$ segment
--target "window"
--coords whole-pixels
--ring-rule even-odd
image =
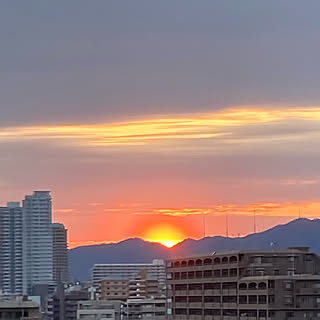
[[[265,290],[266,288],[266,283],[264,282],[260,282],[258,285],[258,289],[261,290]]]
[[[197,261],[196,259],[196,265],[202,265],[202,260],[198,259]]]
[[[247,296],[239,296],[239,304],[247,304]]]
[[[259,310],[259,317],[264,317],[264,319],[267,315],[267,314],[266,310]]]
[[[247,284],[245,283],[240,283],[239,286],[239,290],[246,290],[247,288]]]
[[[267,302],[267,296],[265,295],[259,295],[258,299],[258,303],[261,304],[266,304]]]
[[[292,297],[285,297],[285,304],[288,305],[292,305],[293,301]]]
[[[210,270],[205,270],[203,274],[204,278],[207,278],[212,277],[212,271]]]
[[[189,296],[189,302],[202,302],[202,296]]]
[[[189,284],[189,290],[202,290],[202,284]]]
[[[291,290],[292,288],[292,283],[290,282],[286,282],[285,285],[284,284],[286,290]]]
[[[232,277],[237,276],[237,269],[236,268],[232,268],[231,270],[230,268],[230,276]]]
[[[193,266],[194,264],[194,260],[189,260],[188,263],[189,266]]]
[[[221,302],[221,297],[219,296],[205,296],[204,298],[204,302],[219,303]]]
[[[189,314],[192,315],[202,315],[202,309],[189,309]]]
[[[183,302],[181,303],[186,303],[187,301],[187,297],[185,296],[176,296],[175,298],[175,302],[178,303]]]
[[[257,304],[257,296],[253,295],[249,295],[249,304]]]
[[[220,277],[221,275],[221,271],[219,270],[214,270],[213,274],[215,278],[216,277]]]

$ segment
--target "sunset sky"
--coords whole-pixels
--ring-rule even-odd
[[[83,1],[79,0],[46,2],[34,1],[19,2],[10,0],[0,2],[0,32],[1,36],[0,69],[0,204],[21,199],[34,190],[52,190],[54,220],[64,223],[69,230],[70,247],[83,244],[117,241],[130,237],[138,237],[171,245],[188,237],[195,238],[212,235],[226,235],[226,223],[228,219],[228,236],[238,236],[253,232],[255,211],[257,231],[300,217],[318,218],[320,214],[320,2],[316,0],[223,1],[209,0],[134,0]]]

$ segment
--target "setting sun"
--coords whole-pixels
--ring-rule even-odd
[[[182,230],[178,227],[170,224],[162,223],[163,224],[159,224],[151,226],[146,230],[143,236],[146,240],[154,242],[157,242],[169,248],[173,247],[175,245],[184,239],[185,239],[186,236]]]

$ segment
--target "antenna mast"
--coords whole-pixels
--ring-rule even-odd
[[[228,212],[226,212],[226,237],[230,236],[229,235],[229,231],[228,220]]]

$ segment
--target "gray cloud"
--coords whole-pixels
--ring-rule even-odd
[[[296,0],[258,2],[251,0],[225,2],[208,0],[194,1],[184,0],[168,1],[98,1],[89,3],[81,1],[42,3],[33,0],[24,4],[13,1],[3,1],[0,6],[0,31],[2,42],[0,57],[0,124],[93,122],[118,118],[138,117],[142,115],[207,111],[232,105],[253,104],[286,104],[297,105],[320,104],[318,85],[320,78],[318,58],[320,49],[318,38],[320,27],[318,16],[320,5],[318,1],[303,2]]]

